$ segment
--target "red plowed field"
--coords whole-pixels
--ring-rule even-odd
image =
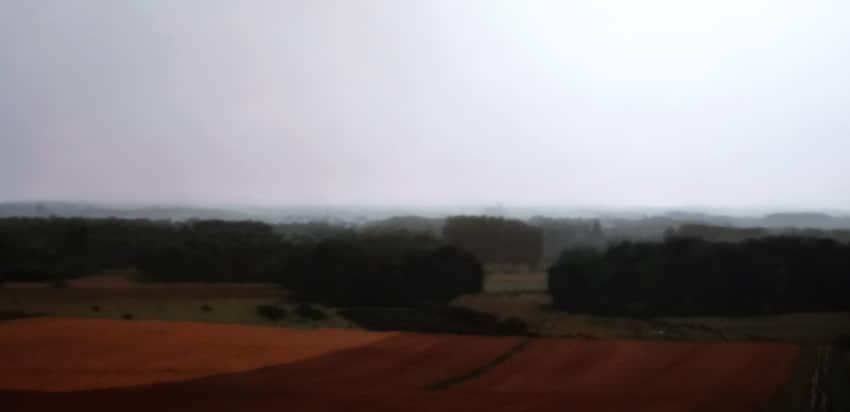
[[[297,362],[261,371],[250,377],[252,384],[260,384],[273,376],[289,376],[287,386],[309,388],[331,388],[360,391],[378,389],[383,390],[420,390],[429,384],[450,377],[460,375],[486,364],[523,340],[515,337],[495,337],[417,334],[404,334],[369,345],[337,352],[303,362]]]
[[[709,410],[751,410],[766,401],[789,376],[798,354],[798,347],[791,345],[759,344],[751,343],[595,341],[566,341],[558,339],[536,341],[485,376],[459,386],[457,390],[478,391],[482,390],[515,393],[555,393],[581,407],[596,410],[593,406],[598,399],[642,399],[663,404],[679,404],[690,407],[700,406]]]
[[[406,334],[382,335],[345,331],[294,332],[256,328],[238,328],[246,336],[255,336],[252,346],[267,338],[265,345],[287,345],[294,335],[311,334],[317,345],[324,345],[325,354],[281,362],[279,358],[259,369],[149,385],[76,392],[1,391],[23,387],[15,381],[26,378],[32,388],[33,375],[15,378],[20,371],[8,369],[16,356],[26,356],[26,345],[32,345],[59,365],[43,363],[43,379],[48,382],[56,369],[69,378],[76,369],[60,364],[66,356],[71,364],[85,365],[84,358],[104,356],[98,352],[109,351],[113,326],[127,329],[122,336],[136,336],[135,345],[148,346],[146,359],[155,363],[161,336],[141,333],[149,323],[132,321],[103,323],[98,334],[81,339],[71,320],[46,322],[59,330],[52,334],[32,325],[46,321],[22,321],[0,325],[0,404],[15,411],[67,410],[104,411],[126,410],[141,411],[255,411],[276,410],[303,411],[545,411],[568,410],[595,411],[688,411],[693,410],[754,411],[787,379],[799,352],[796,346],[740,343],[685,343],[540,339],[527,342],[525,338]],[[208,372],[218,362],[228,362],[233,352],[228,347],[244,337],[234,330],[221,330],[218,342],[182,350],[208,362]],[[89,342],[97,349],[68,352],[61,349],[66,341]],[[156,322],[158,329],[170,324],[176,334],[188,333],[199,325]],[[128,344],[112,349],[113,365],[120,365]],[[350,341],[338,351],[327,347],[339,339]],[[256,338],[253,329],[279,333]],[[83,377],[100,372],[83,368],[77,372]],[[12,345],[8,336],[12,331],[20,335]]]
[[[317,356],[332,351],[369,344],[392,336],[394,334],[335,329],[313,331],[179,322],[73,319],[45,319],[0,322],[0,389],[60,391],[88,389],[177,381],[224,373],[242,372]]]

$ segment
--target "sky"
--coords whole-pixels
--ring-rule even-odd
[[[285,205],[323,204],[432,206],[470,204],[631,207],[653,206],[850,208],[850,1],[670,0],[576,1],[248,0],[7,0],[0,2],[0,201],[53,200],[98,202]]]

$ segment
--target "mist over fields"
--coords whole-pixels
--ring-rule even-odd
[[[461,214],[527,219],[537,216],[556,218],[595,219],[608,226],[641,222],[657,225],[667,224],[673,226],[690,223],[738,227],[837,229],[850,229],[850,214],[839,211],[758,211],[743,209],[689,209],[679,208],[579,208],[557,207],[513,207],[502,205],[462,206],[435,208],[420,207],[340,206],[264,207],[234,206],[136,205],[116,205],[89,203],[52,202],[0,202],[0,217],[66,217],[171,220],[178,221],[192,219],[255,220],[271,223],[322,222],[350,225],[360,225],[393,218],[416,217],[438,219]]]

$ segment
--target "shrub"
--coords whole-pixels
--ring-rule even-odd
[[[134,315],[130,313],[126,313],[122,315],[122,319],[128,320],[132,320],[134,319]]]
[[[201,306],[200,309],[203,312],[212,312],[213,310],[214,309],[210,306],[205,304]]]
[[[442,305],[419,305],[414,307],[404,308],[389,308],[369,307],[349,308],[339,311],[340,315],[360,326],[369,330],[388,331],[411,331],[427,333],[443,333],[489,335],[525,335],[529,333],[525,322],[514,318],[502,320],[492,314],[482,313],[466,308]]]
[[[282,319],[286,317],[288,314],[286,310],[273,305],[268,305],[265,304],[256,306],[256,311],[258,315],[268,320],[273,322],[277,322]]]
[[[295,309],[295,314],[301,318],[313,321],[318,321],[323,320],[329,318],[323,311],[312,306],[308,304],[299,304]]]
[[[97,305],[94,305],[90,307],[91,311],[96,312],[100,312],[101,308]]]

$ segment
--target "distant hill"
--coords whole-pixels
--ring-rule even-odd
[[[850,229],[850,216],[838,216],[817,212],[790,212],[769,214],[759,217],[743,217],[693,213],[685,211],[677,211],[664,214],[664,216],[676,221],[684,223],[707,224],[721,226],[779,228],[797,228],[802,229],[806,228],[819,229]]]
[[[693,223],[714,225],[723,226],[749,226],[754,225],[759,218],[753,218],[737,217],[722,215],[683,211],[673,211],[662,215],[677,222],[688,223]]]
[[[445,223],[445,219],[441,218],[431,218],[411,215],[409,216],[398,216],[385,219],[368,222],[362,227],[365,229],[380,231],[402,231],[424,233],[430,233],[436,235],[440,235],[443,227]]]
[[[430,209],[328,206],[274,207],[204,207],[173,205],[122,206],[66,202],[0,202],[0,217],[69,217],[143,219],[180,221],[194,219],[238,220],[254,220],[272,223],[292,223],[323,222],[331,224],[352,224],[366,228],[417,231],[439,232],[447,216],[466,213],[462,208],[448,209]],[[565,210],[552,210],[550,214],[540,214],[552,218],[574,218],[586,215],[598,220],[613,238],[658,239],[668,227],[676,228],[684,224],[695,224],[749,228],[792,229],[819,229],[823,230],[850,229],[850,215],[841,216],[813,211],[773,213],[762,216],[740,216],[712,210],[708,212],[697,210],[683,209],[679,210],[661,210],[630,213],[609,212],[599,211],[595,214],[585,210],[579,215],[574,215]]]
[[[850,228],[850,217],[838,217],[822,213],[778,213],[765,216],[762,220],[764,226],[769,227],[806,228],[829,229],[845,229]]]
[[[226,220],[239,220],[249,218],[247,214],[231,210],[204,208],[155,206],[149,207],[108,207],[104,206],[73,203],[51,202],[37,203],[0,203],[0,217],[67,217],[100,218],[142,219],[161,220],[217,219]]]
[[[332,207],[206,207],[159,205],[141,206],[120,206],[65,202],[9,202],[0,204],[0,217],[63,217],[108,218],[166,220],[181,221],[193,219],[208,220],[253,220],[271,223],[312,222],[344,223],[369,221],[376,218],[369,215],[372,211],[356,208]]]

